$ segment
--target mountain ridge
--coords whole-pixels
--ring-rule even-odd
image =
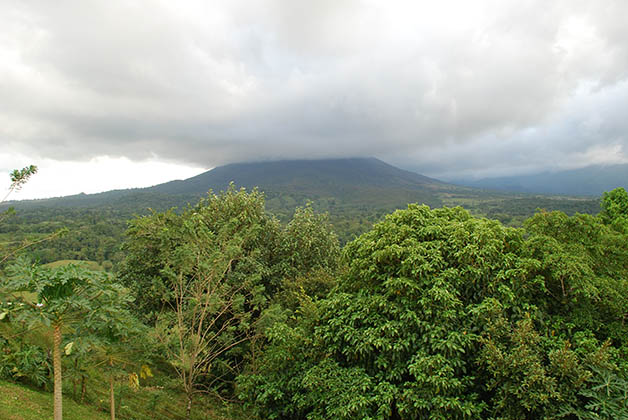
[[[612,190],[618,187],[628,188],[628,164],[618,164],[614,165],[592,165],[582,168],[552,172],[545,171],[538,173],[523,175],[485,178],[475,181],[457,180],[453,182],[475,188],[486,188],[520,193],[555,194],[583,196],[600,196],[603,192]]]
[[[366,184],[383,187],[402,186],[413,188],[418,184],[422,185],[434,183],[445,184],[445,182],[395,167],[375,158],[364,158],[325,159],[307,160],[289,160],[233,163],[217,167],[196,176],[183,180],[176,180],[150,187],[146,190],[164,193],[200,192],[200,188],[208,186],[215,190],[219,190],[227,188],[230,182],[248,188],[258,187],[259,188],[295,185],[299,180],[302,185],[308,176],[310,181],[329,186],[329,179],[333,178],[333,182],[344,184],[350,180],[352,185]]]
[[[58,198],[5,203],[2,207],[10,205],[22,210],[51,209],[90,209],[107,211],[130,217],[136,214],[144,214],[151,209],[161,211],[175,207],[181,209],[189,204],[194,205],[211,190],[215,192],[226,190],[232,182],[236,188],[258,189],[265,194],[267,210],[283,220],[288,220],[296,207],[310,203],[316,211],[329,213],[333,217],[341,217],[345,221],[358,218],[360,225],[375,221],[385,214],[413,203],[425,204],[431,207],[454,206],[460,205],[477,214],[517,223],[533,214],[536,209],[561,210],[571,214],[575,212],[596,213],[599,209],[598,200],[567,197],[554,197],[487,190],[451,184],[390,165],[376,158],[348,158],[344,159],[296,160],[237,163],[221,166],[187,179],[167,182],[149,187],[110,191],[93,194],[80,194]]]
[[[170,181],[150,187],[108,191],[94,194],[80,194],[58,198],[3,203],[2,207],[12,206],[19,210],[18,215],[25,220],[54,221],[59,224],[80,214],[90,214],[90,220],[100,217],[118,220],[148,213],[152,210],[163,211],[172,208],[182,209],[195,204],[211,190],[215,192],[226,190],[232,181],[236,188],[258,189],[265,194],[266,209],[281,221],[289,221],[296,208],[310,204],[315,211],[328,214],[331,222],[340,233],[341,241],[345,243],[366,230],[385,215],[397,209],[406,208],[409,203],[425,204],[431,207],[462,206],[476,215],[497,219],[505,223],[519,225],[537,209],[560,210],[572,215],[576,212],[594,214],[599,211],[599,200],[568,197],[556,197],[491,191],[451,184],[398,168],[374,158],[352,158],[348,159],[302,160],[243,163],[236,163],[216,168],[185,180]]]
[[[104,205],[124,205],[125,199],[138,200],[148,207],[163,209],[165,203],[169,206],[179,206],[196,201],[210,190],[217,192],[227,189],[232,182],[237,187],[250,189],[257,188],[262,191],[271,199],[281,195],[292,194],[299,205],[310,199],[339,199],[356,204],[364,200],[373,202],[373,195],[390,199],[395,207],[400,200],[421,201],[433,205],[443,205],[434,195],[437,190],[468,189],[467,187],[457,187],[450,184],[390,165],[376,158],[346,158],[341,159],[293,160],[225,164],[184,180],[175,180],[143,188],[119,189],[91,194],[80,193],[68,196],[43,199],[14,201],[5,204],[21,207],[100,207]]]

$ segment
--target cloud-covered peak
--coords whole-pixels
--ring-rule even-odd
[[[628,101],[628,25],[628,3],[607,1],[507,2],[502,1],[380,2],[354,0],[305,2],[280,1],[181,2],[57,1],[4,1],[0,7],[0,135],[5,150],[38,158],[84,161],[104,155],[134,160],[157,159],[206,167],[237,161],[373,155],[436,175],[527,171],[550,167],[570,167],[593,161],[624,161],[628,144],[626,120],[622,113]]]

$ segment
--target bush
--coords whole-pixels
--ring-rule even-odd
[[[9,341],[0,337],[0,377],[46,389],[50,389],[52,382],[52,362],[50,357],[46,351],[39,346],[25,343],[9,343]]]

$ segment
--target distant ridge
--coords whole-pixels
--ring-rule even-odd
[[[600,208],[598,199],[589,199],[500,192],[451,184],[398,168],[374,158],[351,158],[349,159],[291,160],[268,162],[236,163],[218,167],[188,179],[168,182],[150,187],[110,191],[94,194],[78,194],[65,197],[4,203],[2,207],[13,206],[18,209],[18,216],[24,220],[46,220],[61,225],[67,220],[77,217],[85,219],[86,215],[97,221],[101,216],[116,219],[148,214],[149,210],[162,211],[175,207],[179,209],[194,205],[212,189],[216,193],[227,189],[231,181],[238,188],[243,187],[250,190],[256,187],[265,194],[267,210],[283,222],[290,220],[296,207],[310,203],[315,211],[328,213],[330,220],[340,234],[340,239],[343,244],[369,229],[372,224],[396,209],[405,208],[410,203],[426,204],[432,208],[446,206],[463,206],[475,214],[497,219],[505,223],[518,225],[540,208],[548,210],[562,210],[569,214],[577,212],[595,214]]]
[[[465,187],[458,187],[412,172],[400,169],[375,158],[346,158],[348,159],[294,160],[227,164],[184,180],[176,180],[150,187],[108,191],[94,194],[78,194],[70,196],[46,199],[18,201],[9,203],[19,208],[49,207],[58,208],[109,208],[122,209],[128,212],[141,211],[147,208],[162,209],[196,202],[210,190],[217,192],[227,189],[230,183],[249,189],[257,188],[265,193],[271,209],[292,207],[305,204],[309,200],[333,201],[334,205],[347,206],[362,206],[392,209],[402,206],[409,202],[419,202],[439,207],[443,204],[439,197],[439,192],[460,189],[469,190]]]
[[[148,188],[147,190],[162,193],[205,193],[210,188],[217,191],[226,189],[231,182],[240,187],[252,188],[257,187],[263,190],[289,189],[304,192],[320,193],[322,189],[334,190],[339,188],[367,186],[371,187],[420,189],[429,184],[445,185],[441,181],[397,168],[375,158],[346,158],[348,159],[292,160],[230,164],[218,167],[188,179],[180,181],[173,181]]]
[[[628,188],[628,164],[605,166],[597,165],[571,170],[555,172],[546,172],[528,175],[488,178],[475,181],[458,181],[456,183],[478,188],[487,188],[515,192],[570,195],[587,196],[599,196],[604,192],[620,187]]]
[[[461,205],[475,213],[509,222],[517,223],[532,215],[537,208],[562,210],[568,213],[595,213],[599,211],[598,199],[538,196],[527,194],[498,192],[451,184],[398,168],[374,158],[347,158],[349,159],[293,160],[265,162],[236,163],[218,167],[188,179],[169,182],[146,188],[116,190],[94,194],[80,194],[58,198],[5,203],[21,210],[45,209],[51,219],[69,211],[83,211],[106,212],[126,217],[147,213],[148,209],[161,211],[174,207],[182,208],[189,204],[195,205],[210,189],[217,193],[226,189],[232,181],[237,188],[243,187],[250,190],[256,187],[265,194],[266,209],[282,220],[289,220],[296,206],[303,206],[310,202],[316,211],[326,212],[345,234],[343,239],[347,240],[361,232],[385,214],[413,203],[426,204],[431,207],[454,206]]]

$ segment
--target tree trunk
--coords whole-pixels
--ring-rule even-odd
[[[110,415],[111,420],[115,420],[115,402],[114,387],[114,383],[113,370],[110,371]],[[113,361],[110,357],[110,365],[111,369],[113,369]]]
[[[86,393],[86,377],[87,376],[83,375],[81,377],[81,397],[80,401],[82,405],[83,404],[85,395]]]
[[[192,397],[189,393],[187,397],[188,398],[188,402],[186,412],[186,419],[189,420],[190,420],[191,416],[192,401]]]
[[[76,358],[74,364],[74,374],[72,378],[73,396],[73,397],[76,401],[78,398],[77,392],[77,388],[78,378],[76,377],[78,370],[78,358]]]
[[[54,324],[53,349],[53,364],[54,386],[54,420],[62,420],[62,378],[61,355],[61,343],[62,339],[61,328],[61,324],[59,323]]]

